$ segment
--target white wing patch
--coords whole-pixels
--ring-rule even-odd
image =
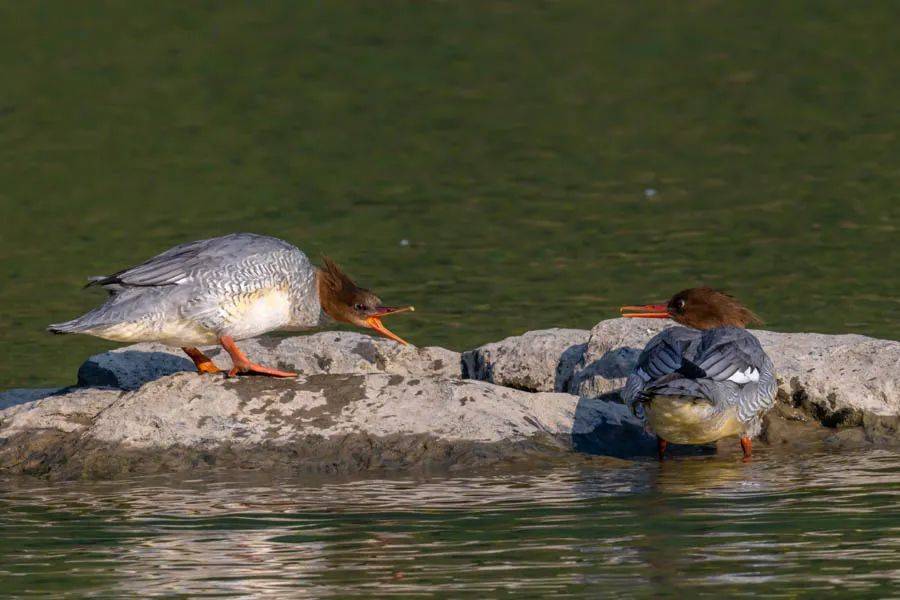
[[[726,380],[742,385],[752,382],[759,382],[759,371],[755,368],[749,367],[744,371],[737,371]]]

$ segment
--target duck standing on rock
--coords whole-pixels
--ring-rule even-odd
[[[88,286],[99,285],[111,293],[105,304],[71,321],[50,325],[47,330],[57,334],[82,333],[120,342],[155,341],[182,348],[193,361],[200,373],[215,373],[220,371],[196,346],[219,343],[229,354],[234,364],[228,376],[245,373],[291,378],[295,373],[254,364],[237,346],[235,341],[277,330],[304,330],[337,321],[372,329],[402,344],[406,342],[388,330],[381,322],[383,316],[415,310],[411,307],[388,307],[371,291],[359,287],[333,262],[325,257],[322,268],[316,268],[301,250],[281,239],[248,233],[237,233],[178,245],[134,267],[106,276],[92,278]]]
[[[669,318],[684,326],[666,329],[651,339],[642,352],[623,392],[625,401],[658,437],[659,460],[663,459],[667,443],[706,444],[733,435],[739,435],[745,461],[751,457],[752,438],[760,432],[762,415],[773,406],[777,387],[773,364],[755,337],[745,329],[748,324],[762,322],[755,314],[730,295],[705,287],[687,289],[676,294],[664,305],[625,306],[621,308],[624,317]]]

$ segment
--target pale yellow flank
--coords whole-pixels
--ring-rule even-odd
[[[291,321],[291,304],[288,289],[279,287],[263,289],[230,297],[216,308],[224,318],[225,326],[221,332],[238,340],[256,336],[259,332],[282,328]],[[186,318],[174,311],[163,319],[145,318],[97,328],[87,332],[98,337],[119,342],[138,342],[150,339],[177,346],[191,346],[213,344],[217,342],[217,333],[201,325],[202,319]]]
[[[736,408],[724,411],[716,410],[710,402],[696,398],[679,396],[654,396],[650,402],[643,405],[647,420],[654,432],[661,438],[674,443],[691,444],[700,444],[709,443],[725,437],[743,433],[744,426],[737,417]]]
[[[144,319],[119,323],[94,329],[86,332],[101,338],[113,341],[132,343],[145,341],[149,339],[178,346],[191,345],[203,345],[215,343],[216,337],[214,333],[208,330],[195,321],[177,318],[171,318],[161,322]]]

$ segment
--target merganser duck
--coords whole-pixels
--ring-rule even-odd
[[[74,320],[50,325],[47,330],[57,334],[83,333],[118,342],[156,341],[182,348],[195,364],[199,373],[216,373],[220,371],[196,346],[218,343],[229,353],[234,366],[227,374],[255,374],[291,378],[295,373],[262,366],[251,362],[237,346],[235,342],[277,330],[303,330],[336,321],[371,329],[402,344],[408,343],[387,329],[380,320],[383,316],[414,310],[413,306],[387,308],[373,292],[357,286],[335,263],[326,257],[321,268],[316,268],[300,249],[280,239],[248,233],[237,233],[178,245],[140,264],[111,275],[91,278],[87,286],[101,286],[110,292],[110,298],[103,305]]]
[[[676,294],[664,305],[622,306],[623,317],[669,318],[684,326],[668,328],[657,335],[646,345],[626,383],[623,393],[626,402],[657,436],[659,460],[663,460],[667,443],[700,444],[708,443],[733,435],[739,435],[745,461],[752,455],[752,438],[760,432],[762,415],[773,406],[777,387],[773,364],[755,337],[744,328],[751,323],[761,323],[760,318],[730,295],[705,287],[684,290]]]

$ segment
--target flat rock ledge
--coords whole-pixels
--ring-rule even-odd
[[[665,322],[617,319],[601,322],[592,331],[559,329],[531,332],[461,354],[441,348],[411,348],[352,332],[330,332],[286,338],[264,338],[243,343],[246,353],[259,362],[301,372],[295,379],[198,375],[181,351],[156,344],[137,344],[90,357],[79,370],[77,385],[63,389],[16,390],[0,393],[0,473],[44,476],[53,479],[101,479],[143,474],[223,468],[300,472],[353,473],[364,471],[454,470],[565,460],[599,460],[605,463],[654,456],[655,442],[622,404],[617,394],[641,347]],[[783,334],[759,331],[758,335],[779,369],[779,404],[768,416],[762,440],[774,448],[812,446],[829,449],[900,445],[900,343],[853,335]],[[716,447],[675,447],[675,454],[712,453]],[[228,356],[211,348],[209,353],[221,367],[229,366]],[[734,452],[734,442],[720,445],[723,452]]]
[[[37,400],[25,400],[0,412],[0,466],[8,472],[63,478],[111,478],[128,475],[214,467],[342,473],[372,470],[455,469],[550,459],[573,447],[572,436],[587,435],[601,422],[614,431],[627,434],[615,446],[645,444],[632,452],[651,451],[652,442],[623,406],[556,393],[529,393],[477,381],[377,373],[303,375],[293,380],[251,377],[229,379],[222,375],[200,375],[185,372],[160,377],[132,391],[110,388],[70,388]]]

